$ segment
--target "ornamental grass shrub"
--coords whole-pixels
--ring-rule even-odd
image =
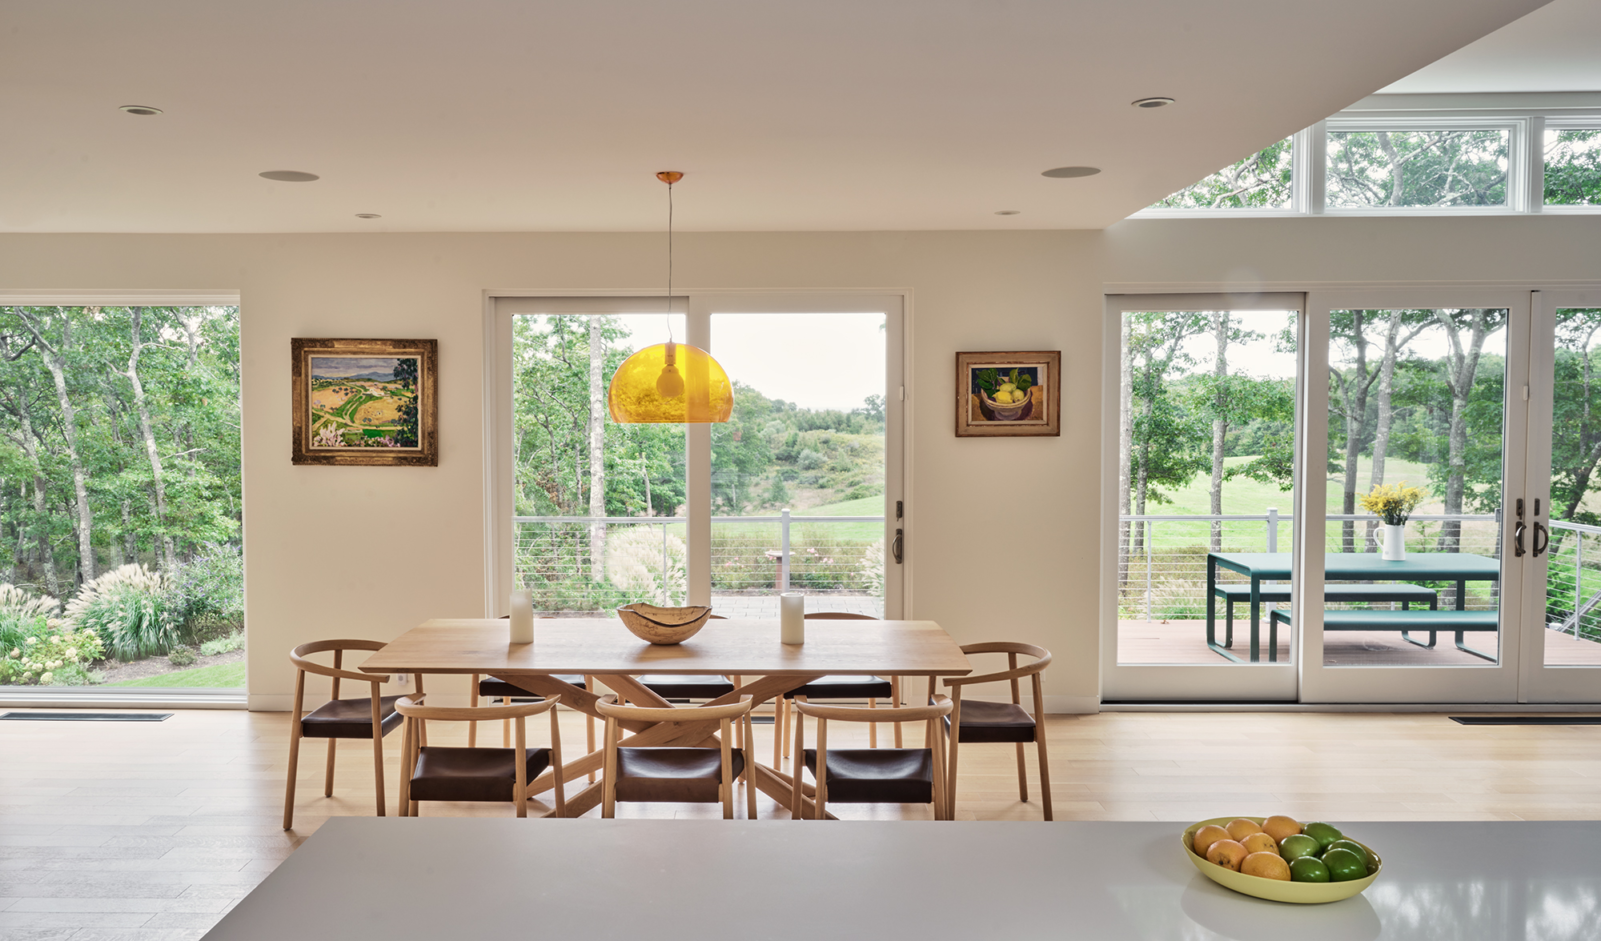
[[[0,586],[0,685],[51,685],[64,686],[85,685],[97,681],[86,665],[104,656],[101,641],[94,630],[75,630],[70,623],[52,617],[60,608],[60,602],[48,596],[33,596],[24,589],[7,584]]]
[[[133,660],[167,653],[179,641],[179,624],[168,607],[167,585],[161,574],[136,563],[122,566],[106,573],[83,586],[76,597],[66,605],[66,620],[74,631],[91,630],[101,639],[108,654],[120,660]]]

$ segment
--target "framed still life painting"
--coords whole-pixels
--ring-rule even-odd
[[[1058,436],[1060,432],[1061,351],[1035,351],[1031,352],[957,352],[956,357],[956,436]]]
[[[327,339],[293,338],[292,349],[293,464],[437,466],[437,340]]]

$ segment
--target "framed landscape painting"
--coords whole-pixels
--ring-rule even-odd
[[[1060,432],[1060,351],[1034,351],[1030,352],[957,352],[956,357],[956,436],[1058,436]]]
[[[319,464],[437,466],[437,340],[329,339],[293,338],[292,349],[293,464]]]

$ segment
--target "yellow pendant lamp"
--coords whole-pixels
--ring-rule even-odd
[[[615,372],[608,391],[609,412],[614,421],[620,423],[711,423],[729,421],[733,405],[733,389],[727,374],[710,354],[696,347],[670,341],[644,348],[630,356]],[[669,205],[668,232],[669,237],[668,304],[671,310],[672,288],[672,185],[684,176],[679,171],[662,171],[656,177],[668,185]]]

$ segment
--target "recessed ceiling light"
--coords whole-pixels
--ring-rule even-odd
[[[1004,216],[1008,216],[1020,214],[1020,210],[1003,210],[995,212],[996,215]]]
[[[291,182],[307,182],[319,180],[321,178],[316,174],[301,171],[283,170],[266,171],[259,174],[262,178],[276,181]]]
[[[365,219],[376,219],[381,218],[380,214],[372,213],[355,213],[356,218]]]
[[[124,105],[119,107],[119,110],[130,114],[142,116],[149,116],[158,115],[163,113],[161,109],[143,105]]]
[[[1150,97],[1138,99],[1131,102],[1132,106],[1144,109],[1159,108],[1174,103],[1174,99],[1167,97]]]
[[[1100,168],[1083,166],[1069,166],[1051,169],[1043,172],[1043,176],[1051,178],[1074,178],[1092,176],[1101,172]]]

